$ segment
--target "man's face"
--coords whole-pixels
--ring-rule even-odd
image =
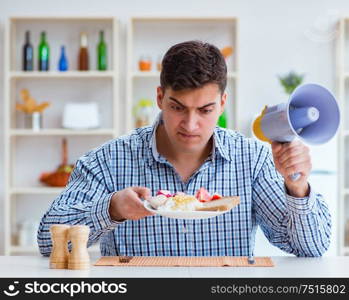
[[[226,99],[226,94],[221,95],[219,88],[217,84],[206,84],[201,88],[178,91],[173,91],[170,87],[163,91],[159,86],[157,90],[157,102],[159,107],[162,111],[165,131],[172,145],[176,150],[185,153],[193,153],[201,151],[204,149],[212,135],[218,119],[221,113],[223,112]]]

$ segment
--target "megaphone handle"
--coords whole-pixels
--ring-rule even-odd
[[[292,181],[296,181],[300,178],[301,174],[299,173],[295,173],[291,175],[290,176],[290,177]]]

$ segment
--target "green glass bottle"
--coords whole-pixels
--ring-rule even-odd
[[[41,33],[40,41],[38,49],[38,65],[39,71],[48,71],[49,69],[49,57],[50,55],[49,46],[46,40],[46,33],[47,32],[43,31]]]
[[[100,34],[99,44],[98,42],[97,49],[97,58],[98,56],[97,63],[97,69],[101,71],[106,70],[107,70],[107,46],[104,40],[104,32],[105,31],[101,30],[99,36]]]
[[[218,120],[218,126],[219,126],[223,128],[227,128],[227,118],[226,111],[223,111],[223,112],[220,116]]]

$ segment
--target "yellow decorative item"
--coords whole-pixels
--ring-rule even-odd
[[[259,116],[254,120],[252,129],[254,134],[259,140],[270,143],[271,145],[272,141],[265,136],[262,130],[261,126],[261,122],[267,108],[267,106],[265,106],[263,110]]]
[[[19,103],[16,103],[16,109],[23,112],[27,114],[32,114],[36,112],[41,113],[51,104],[48,102],[43,102],[40,104],[37,103],[36,100],[31,97],[28,90],[26,89],[22,89],[20,93],[21,97],[23,101],[23,104]]]
[[[153,108],[153,101],[149,99],[140,99],[136,105],[135,104],[133,113],[135,117],[135,124],[136,128],[137,128],[150,125],[154,113]]]

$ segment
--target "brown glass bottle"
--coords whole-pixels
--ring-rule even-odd
[[[87,34],[85,33],[81,33],[80,38],[80,46],[78,64],[78,70],[82,71],[86,71],[89,70],[89,58],[87,44]]]

